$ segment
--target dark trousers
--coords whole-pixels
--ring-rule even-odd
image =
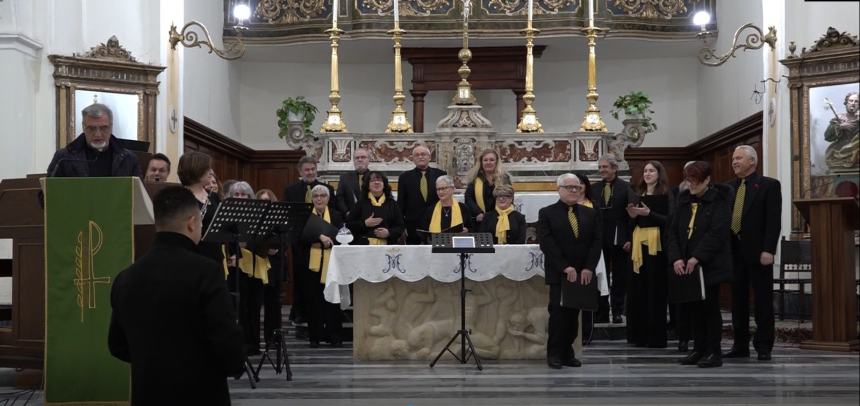
[[[740,259],[740,255],[736,255],[733,264],[732,305],[732,322],[734,337],[734,347],[744,351],[748,350],[750,335],[749,321],[750,313],[750,304],[749,291],[752,286],[754,301],[754,315],[757,329],[753,341],[754,347],[757,352],[770,352],[773,348],[775,337],[775,322],[773,302],[773,265],[764,266],[757,264],[750,264]]]
[[[417,226],[407,224],[406,230],[407,234],[406,239],[406,245],[421,245],[425,243],[423,236],[419,234],[416,230]]]
[[[572,346],[577,336],[578,330],[578,321],[580,310],[565,308],[560,305],[561,301],[561,288],[559,284],[549,284],[549,302],[548,306],[549,318],[547,350],[547,359],[554,358],[565,361],[575,357]]]
[[[670,304],[671,308],[674,309],[675,315],[675,332],[679,341],[688,341],[692,339],[692,319],[689,310],[685,304]]]
[[[306,270],[309,274],[307,283],[305,289],[308,301],[304,311],[308,324],[308,337],[310,342],[318,342],[326,340],[330,342],[338,342],[342,341],[340,335],[342,324],[340,305],[331,303],[325,301],[323,293],[324,285],[320,283],[320,273]]]
[[[303,260],[299,257],[308,255],[307,250],[303,250],[294,245],[291,254],[293,269],[293,279],[289,281],[290,283],[293,295],[293,302],[290,311],[290,320],[295,321],[298,319],[306,320],[305,310],[304,307],[308,301],[306,290],[310,271],[307,268],[308,265],[306,260]]]
[[[269,284],[264,286],[263,299],[264,318],[263,323],[264,339],[268,344],[273,336],[274,332],[281,329],[282,321],[281,286],[280,282],[270,280]]]
[[[601,297],[600,304],[597,314],[599,320],[609,316],[609,307],[611,304],[612,315],[619,316],[625,313],[625,299],[628,285],[632,272],[632,263],[630,258],[630,254],[624,251],[621,246],[603,246],[603,253],[608,280],[610,287],[610,295],[608,301],[606,297]]]
[[[666,255],[660,251],[656,256],[647,255],[648,247],[643,245],[643,263],[638,273],[632,273],[627,298],[627,334],[628,342],[641,346],[646,346],[654,348],[665,348],[667,344],[667,282]]]
[[[706,300],[682,304],[689,313],[692,321],[692,329],[694,341],[694,351],[707,355],[714,354],[721,355],[721,349],[720,345],[722,332],[722,320],[719,305],[719,284],[706,286]]]

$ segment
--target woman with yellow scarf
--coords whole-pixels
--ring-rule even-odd
[[[453,179],[447,175],[443,175],[436,179],[436,189],[439,200],[433,207],[428,208],[425,217],[425,225],[430,234],[446,233],[467,232],[471,230],[475,230],[472,220],[471,214],[467,206],[454,200],[453,196],[455,188]]]
[[[495,205],[494,210],[486,213],[479,227],[479,232],[487,232],[493,235],[494,244],[525,244],[526,236],[526,221],[524,215],[515,210],[513,206],[514,190],[510,185],[497,185],[493,191],[495,199]]]
[[[367,180],[362,188],[361,197],[345,222],[355,238],[351,245],[382,245],[395,244],[403,233],[404,221],[398,205],[393,197],[391,188],[385,175],[377,171],[370,171],[365,176]]]
[[[296,271],[301,272],[308,272],[312,274],[306,277],[306,286],[300,287],[305,290],[309,303],[305,303],[306,315],[308,322],[308,336],[311,348],[318,348],[321,340],[326,336],[332,347],[342,347],[342,341],[340,334],[342,326],[341,312],[339,305],[330,303],[324,299],[323,290],[332,247],[335,243],[337,227],[344,223],[342,215],[337,211],[330,208],[328,204],[331,198],[329,190],[325,185],[316,185],[311,190],[311,196],[313,207],[311,215],[320,217],[322,221],[332,226],[327,228],[335,231],[331,232],[325,231],[307,238],[307,226],[302,238],[306,251],[293,255],[308,255],[308,269]],[[308,225],[314,224],[309,218]]]
[[[638,347],[667,348],[667,261],[664,246],[666,239],[666,229],[669,212],[668,177],[662,164],[657,161],[648,161],[644,167],[642,177],[637,191],[641,197],[639,205],[628,204],[627,211],[635,226],[632,236],[631,253],[633,265],[633,272],[627,294],[627,336],[628,342]]]
[[[495,188],[499,185],[511,185],[510,176],[502,170],[499,154],[494,149],[485,149],[478,157],[473,167],[465,178],[470,180],[465,192],[465,203],[475,218],[476,225],[480,225],[484,220],[486,214],[494,211],[496,200],[493,193]]]

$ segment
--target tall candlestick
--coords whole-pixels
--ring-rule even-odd
[[[336,29],[337,27],[338,14],[339,4],[339,0],[332,0],[333,4],[332,21],[332,28]]]
[[[531,28],[532,21],[533,17],[533,0],[529,0],[528,3],[528,27]]]
[[[392,0],[394,4],[393,6],[394,18],[395,29],[399,28],[399,0]]]
[[[589,28],[593,28],[594,26],[594,0],[589,0],[588,5],[588,10]]]

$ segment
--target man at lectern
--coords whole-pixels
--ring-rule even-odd
[[[227,378],[242,373],[245,356],[242,332],[236,322],[236,314],[224,282],[223,270],[218,263],[197,253],[194,246],[201,240],[202,218],[197,200],[189,189],[178,186],[171,186],[162,190],[154,199],[156,236],[152,248],[132,265],[117,275],[111,290],[112,313],[107,343],[112,355],[131,364],[132,376],[131,403],[135,405],[193,404],[206,405],[230,405]]]
[[[112,132],[113,117],[112,112],[106,105],[95,103],[82,110],[83,133],[65,147],[56,151],[47,171],[49,177],[78,177],[143,176],[136,156],[121,146]]]

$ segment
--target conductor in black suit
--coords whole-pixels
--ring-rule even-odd
[[[353,154],[354,170],[344,174],[340,175],[336,196],[336,207],[344,217],[348,217],[359,201],[363,198],[362,193],[364,186],[367,181],[366,176],[368,172],[369,160],[369,151],[364,148],[357,148]]]
[[[112,312],[108,338],[109,349],[113,356],[131,364],[132,385],[131,402],[135,405],[187,404],[230,405],[227,378],[242,373],[245,354],[241,330],[236,322],[236,314],[227,291],[222,267],[214,261],[197,253],[195,246],[201,238],[202,219],[197,200],[189,190],[178,186],[170,186],[161,191],[154,200],[156,236],[152,248],[132,265],[118,274],[111,289]]]
[[[638,199],[627,181],[617,178],[618,164],[614,156],[610,154],[600,158],[598,162],[598,170],[602,180],[592,185],[590,199],[600,214],[602,223],[603,252],[607,272],[610,277],[610,298],[613,323],[620,324],[625,310],[625,299],[628,282],[632,274],[632,263],[630,258],[632,231],[632,225],[626,209],[629,204],[638,204]],[[600,321],[608,319],[609,311],[606,301],[601,301],[597,316]]]
[[[433,208],[438,200],[435,186],[437,178],[447,173],[445,171],[429,166],[431,155],[430,150],[421,144],[413,148],[411,159],[415,165],[414,169],[402,173],[398,179],[398,205],[403,215],[406,228],[406,244],[423,244],[423,239],[415,230],[421,226],[425,219],[425,214],[429,208]]]
[[[596,210],[579,204],[584,198],[584,186],[576,176],[570,173],[559,176],[557,180],[559,201],[549,206],[540,209],[537,227],[537,234],[541,249],[545,257],[545,280],[549,287],[549,318],[547,352],[547,362],[549,367],[559,369],[563,366],[580,367],[581,363],[574,355],[572,345],[577,336],[580,310],[561,307],[561,289],[562,277],[575,284],[578,280],[583,284],[595,283],[594,270],[600,258],[601,242],[601,233],[600,218]]]
[[[286,187],[284,193],[284,202],[297,202],[312,203],[311,190],[318,185],[323,185],[329,189],[329,196],[334,196],[334,188],[317,180],[317,160],[311,156],[306,156],[299,160],[298,167],[300,179],[296,182]],[[303,250],[298,242],[293,242],[292,249],[293,254],[291,258],[294,275],[294,280],[292,284],[294,304],[291,308],[290,320],[300,323],[306,321],[303,305],[311,299],[307,297],[307,292],[300,287],[308,285],[308,281],[303,280],[307,273],[296,271],[308,268],[307,255],[294,255],[299,250]],[[330,197],[328,207],[334,212],[334,199]]]
[[[729,183],[736,191],[732,206],[732,220],[731,225],[733,262],[732,315],[734,342],[732,349],[723,356],[729,358],[747,358],[749,354],[749,287],[753,287],[755,318],[757,328],[753,342],[759,361],[770,361],[775,337],[775,324],[773,302],[773,263],[781,228],[781,189],[779,181],[756,173],[758,158],[755,149],[747,145],[740,145],[733,151],[732,167],[737,179]]]

